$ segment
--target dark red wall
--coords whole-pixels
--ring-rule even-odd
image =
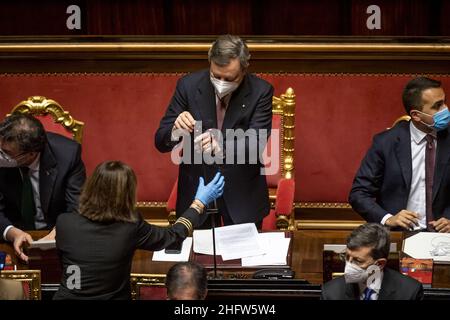
[[[0,35],[185,35],[214,35],[228,33],[243,35],[339,35],[372,36],[376,35],[391,36],[450,36],[450,2],[445,0],[273,0],[77,0],[5,0],[0,3]],[[81,7],[82,30],[67,30],[66,25],[66,8],[73,3]],[[366,12],[367,6],[377,4],[381,9],[382,30],[368,30],[365,22],[369,16]]]
[[[99,162],[110,159],[120,159],[130,164],[136,171],[139,181],[139,201],[166,201],[177,175],[177,167],[171,163],[169,154],[160,154],[154,147],[154,134],[169,102],[179,76],[175,74],[78,74],[23,75],[0,75],[0,114],[6,114],[18,103],[32,95],[42,95],[57,101],[77,119],[85,122],[83,146],[83,157],[90,173]],[[280,95],[289,87],[293,88],[297,97],[295,157],[296,201],[327,202],[345,202],[355,172],[375,133],[385,130],[396,118],[404,113],[401,101],[402,88],[411,77],[407,75],[343,75],[291,74],[275,75],[265,74],[261,75],[275,86],[275,95]],[[450,90],[450,76],[437,76],[443,81],[445,89]]]

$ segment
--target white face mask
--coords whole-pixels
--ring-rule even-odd
[[[367,270],[363,269],[355,264],[350,262],[346,261],[344,275],[346,284],[347,283],[362,283],[366,281],[368,277],[368,273]]]
[[[8,168],[17,167],[18,165],[17,161],[8,156],[4,151],[0,149],[0,169],[1,167]]]
[[[210,79],[215,89],[217,96],[221,99],[225,96],[231,93],[237,89],[240,83],[220,80],[211,75],[210,74]]]
[[[379,266],[375,264],[370,265],[366,270],[350,262],[346,261],[345,269],[344,273],[345,283],[366,283],[366,286],[379,293],[381,286],[381,270]]]

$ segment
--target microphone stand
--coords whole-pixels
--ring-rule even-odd
[[[213,245],[213,265],[214,279],[217,279],[217,258],[216,251],[215,232],[215,218],[218,211],[217,201],[215,199],[214,202],[213,208],[208,208],[206,213],[210,214],[211,218],[212,235]]]

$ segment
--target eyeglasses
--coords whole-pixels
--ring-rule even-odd
[[[16,160],[16,161],[28,153],[29,152],[24,152],[20,153],[17,155],[13,157],[8,154],[2,149],[0,147],[0,155],[4,160],[11,161]]]

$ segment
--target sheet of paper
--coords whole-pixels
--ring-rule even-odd
[[[29,248],[38,248],[42,250],[46,250],[56,248],[56,240],[36,240],[38,241],[34,241],[30,244]]]
[[[153,254],[152,260],[155,261],[168,261],[181,262],[188,261],[189,259],[190,254],[192,245],[192,237],[188,237],[183,241],[181,253],[177,254],[167,254],[165,253],[165,249],[159,251],[155,251]]]
[[[260,244],[265,248],[267,252],[265,254],[251,257],[242,258],[242,267],[258,266],[279,265],[287,265],[287,256],[290,242],[291,238],[285,238],[284,232],[278,232],[276,233],[260,233],[259,238]]]
[[[216,254],[222,256],[223,261],[264,254],[265,251],[258,242],[258,232],[255,225],[252,223],[246,223],[215,228],[216,242]],[[212,229],[207,230],[195,230],[193,234],[194,242],[194,252],[198,253],[213,255],[212,244]]]
[[[233,225],[217,228],[216,233],[218,246],[223,260],[225,261],[264,254],[265,250],[260,244],[258,240],[258,232],[254,223],[241,224]]]
[[[439,262],[450,263],[450,234],[443,233],[429,232],[420,232],[404,240],[404,245],[403,252],[415,259],[433,259],[434,262]]]
[[[211,255],[213,255],[212,229],[209,229],[205,230],[194,230],[193,233],[193,251],[196,253]],[[221,255],[221,251],[220,253],[217,246],[217,233],[216,236],[216,255]],[[219,228],[216,228],[216,232],[217,230]]]

